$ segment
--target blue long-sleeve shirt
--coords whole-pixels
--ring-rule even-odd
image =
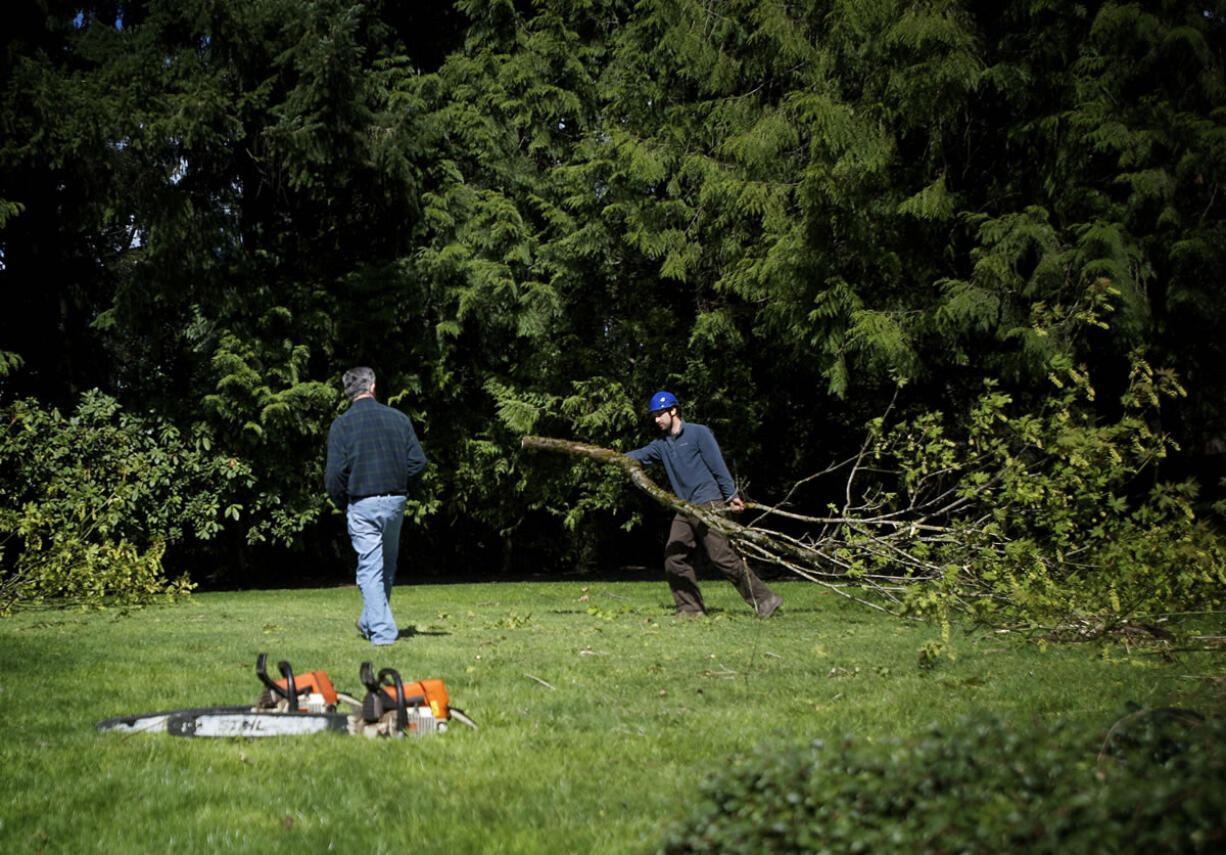
[[[388,494],[407,494],[408,490],[420,477],[428,462],[409,417],[396,409],[379,403],[373,398],[363,398],[353,402],[349,409],[333,421],[328,436],[325,472],[325,488],[333,504],[343,512],[350,501],[370,496]]]
[[[665,435],[655,439],[642,448],[628,452],[627,455],[645,465],[662,462],[673,491],[678,497],[693,504],[699,504],[733,498],[737,492],[733,479],[725,463],[712,431],[704,425],[683,422],[681,431],[677,436]]]

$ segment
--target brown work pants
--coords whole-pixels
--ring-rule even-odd
[[[747,564],[724,535],[698,520],[678,513],[672,523],[666,548],[664,565],[665,575],[672,592],[678,614],[688,615],[705,613],[705,605],[697,583],[693,560],[696,550],[700,545],[711,565],[731,583],[746,602],[758,613],[761,606],[774,598],[773,592],[749,568]]]

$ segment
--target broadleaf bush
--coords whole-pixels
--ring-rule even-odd
[[[1094,731],[1066,726],[1020,725],[989,717],[966,718],[948,727],[933,725],[913,738],[870,743],[852,737],[797,746],[766,745],[736,758],[704,783],[695,809],[668,829],[657,852],[666,855],[689,853],[985,853],[1216,852],[1226,847],[1226,790],[1220,785],[1226,772],[1226,723],[1176,710],[1137,711],[1120,719],[1128,726]]]
[[[85,393],[70,417],[31,400],[16,401],[3,410],[3,440],[0,444],[0,614],[18,602],[37,603],[52,598],[96,607],[109,599],[120,604],[144,604],[158,597],[185,595],[195,586],[187,579],[166,580],[162,560],[167,546],[188,538],[209,539],[220,531],[228,498],[239,485],[251,483],[250,467],[243,461],[210,451],[184,438],[178,429],[162,419],[128,414],[114,399],[96,390]]]
[[[895,473],[887,494],[887,510],[920,508],[923,493],[947,495],[950,512],[937,536],[921,535],[888,551],[881,550],[879,532],[847,526],[847,553],[856,557],[858,572],[909,576],[911,582],[902,598],[905,611],[946,621],[956,612],[993,627],[1047,628],[1064,635],[1093,636],[1112,632],[1130,621],[1177,612],[1220,608],[1226,600],[1226,546],[1212,523],[1197,516],[1199,484],[1161,481],[1158,466],[1177,446],[1156,427],[1160,401],[1185,394],[1172,374],[1153,370],[1140,352],[1132,354],[1132,372],[1116,419],[1103,419],[1097,412],[1088,373],[1069,364],[1059,370],[1060,387],[1036,411],[1019,413],[1011,396],[989,384],[974,407],[954,426],[942,414],[929,412],[886,428],[878,425],[869,458],[878,471]],[[935,518],[916,515],[920,524]]]

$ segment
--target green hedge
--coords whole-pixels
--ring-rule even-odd
[[[765,746],[737,759],[703,785],[699,805],[667,833],[659,853],[999,853],[1226,852],[1226,725],[1174,710],[1133,711],[1107,730],[1089,732],[1063,727],[1021,726],[989,718],[962,721],[950,728],[933,726],[915,738],[874,744],[851,738],[838,742],[817,741],[804,747]]]

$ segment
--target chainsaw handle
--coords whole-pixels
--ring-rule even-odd
[[[257,658],[256,669],[256,674],[265,686],[276,695],[283,697],[285,696],[284,690],[275,683],[272,679],[268,677],[266,669],[267,653],[260,653]]]
[[[404,694],[403,682],[399,672],[392,668],[384,668],[377,674],[380,685],[388,677],[392,678],[395,689],[398,726],[399,732],[407,732],[408,726],[408,719],[406,701]]]
[[[298,711],[296,696],[296,687],[291,666],[286,660],[281,660],[278,664],[278,668],[287,683],[287,689],[280,686],[269,677],[266,669],[267,653],[260,653],[257,658],[256,673],[263,684],[276,695],[288,701],[290,711]]]
[[[281,660],[278,664],[278,669],[287,682],[287,691],[285,695],[287,699],[290,713],[300,711],[297,702],[297,692],[293,672],[289,662],[285,660]]]
[[[363,685],[369,692],[378,693],[380,689],[380,682],[375,677],[372,664],[368,661],[363,661],[360,667],[360,680]]]

